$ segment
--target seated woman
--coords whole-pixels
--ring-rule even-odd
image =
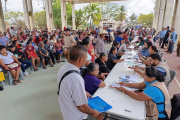
[[[6,71],[10,71],[15,80],[13,80],[13,82],[16,86],[18,83],[22,83],[21,82],[19,79],[20,72],[21,70],[20,66],[21,64],[18,60],[13,54],[13,53],[10,52],[5,49],[7,48],[3,45],[0,45],[0,64]]]
[[[92,43],[93,42],[91,42],[89,37],[87,37],[83,39],[81,44],[86,48],[87,48],[87,50],[91,47]],[[87,52],[87,57],[85,67],[87,67],[89,63],[90,63],[92,58],[90,54]]]
[[[57,54],[55,49],[53,45],[49,43],[49,40],[45,40],[44,42],[45,46],[45,50],[46,48],[47,50],[48,51],[54,65],[56,63],[54,57],[55,55],[57,63],[61,62],[59,61],[59,57],[58,54]]]
[[[132,88],[144,89],[144,91],[139,93],[139,94],[136,93],[128,90],[123,87],[116,88],[120,91],[123,91],[124,93],[137,100],[142,101],[146,101],[146,108],[147,112],[146,115],[148,116],[152,116],[154,117],[149,117],[149,119],[156,120],[169,120],[168,117],[169,113],[170,114],[167,110],[169,109],[168,106],[170,106],[170,97],[167,89],[164,83],[164,78],[162,74],[158,72],[158,71],[155,67],[149,66],[145,68],[144,82],[138,83],[125,83],[121,82],[120,84],[124,86],[126,86]],[[156,111],[159,113],[158,115],[156,112]],[[154,114],[149,114],[152,113]],[[151,106],[152,105],[154,106]]]
[[[43,68],[46,69],[47,69],[46,64],[47,66],[49,60],[50,63],[52,68],[53,67],[54,67],[51,59],[49,55],[48,56],[48,52],[47,49],[44,48],[44,44],[45,43],[41,42],[38,48],[38,57],[39,55],[41,62],[42,60]]]
[[[54,34],[50,36],[50,44],[55,44],[56,43],[56,39],[54,38],[56,38],[55,34]]]
[[[110,71],[106,64],[106,63],[108,59],[108,57],[106,53],[105,52],[101,52],[99,56],[100,57],[96,59],[95,62],[99,65],[99,69],[100,73],[109,73]]]
[[[35,46],[40,46],[38,45],[42,42],[42,38],[38,36],[36,36],[33,38],[33,42],[37,45]]]
[[[124,61],[124,59],[119,60],[116,55],[117,53],[117,48],[113,46],[114,47],[111,47],[108,57],[107,65],[109,69],[110,70],[114,69],[113,68],[116,64],[117,63]]]
[[[92,62],[87,66],[86,70],[85,68],[82,74],[83,79],[84,77],[85,83],[85,90],[91,94],[92,95],[94,94],[96,90],[100,87],[105,87],[106,85],[104,81],[100,80],[96,77],[99,73],[99,67],[97,63],[93,62]]]
[[[152,47],[152,42],[148,41],[144,43],[144,47],[141,49],[140,54],[144,57],[146,57],[150,55],[149,51],[148,50],[151,45]]]
[[[12,52],[13,53],[15,57],[17,57],[18,60],[21,64],[21,68],[25,76],[29,75],[28,74],[25,70],[31,66],[32,65],[31,62],[27,61],[25,56],[23,52],[18,52],[20,51],[16,50],[16,46],[13,44],[12,44],[8,47],[10,48],[10,52]]]
[[[25,53],[28,59],[32,59],[31,60],[33,67],[34,71],[37,71],[38,69],[39,64],[40,60],[36,52],[34,47],[32,45],[30,40],[29,42],[28,40],[27,45],[25,49]],[[37,63],[35,66],[35,61],[37,61]]]
[[[150,66],[150,62],[148,60],[149,55],[148,57],[143,57],[140,53],[138,54],[140,59],[145,65]],[[158,52],[157,47],[155,46],[150,46],[148,50],[148,51],[150,55]]]
[[[144,46],[144,39],[142,37],[138,37],[138,41],[134,43],[139,43],[138,47],[143,46]]]
[[[61,39],[63,38],[59,38],[55,44],[54,42],[54,47],[58,56],[58,57],[61,62],[61,57],[63,52],[62,47],[63,49],[63,44],[61,44]]]

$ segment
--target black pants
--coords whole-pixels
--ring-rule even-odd
[[[55,52],[56,53],[51,53],[49,54],[51,58],[53,63],[55,62],[54,55],[57,61],[58,59],[59,61],[59,57],[57,53]]]
[[[164,48],[164,45],[168,43],[167,40],[169,38],[165,38],[163,39],[163,43],[161,47],[162,48]]]
[[[167,117],[165,118],[158,118],[158,120],[169,120]]]

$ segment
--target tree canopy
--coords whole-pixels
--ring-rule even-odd
[[[44,9],[43,11],[37,12],[34,13],[34,21],[37,21],[38,25],[38,26],[43,28],[47,26],[46,19],[46,12]]]
[[[138,18],[138,23],[142,24],[147,27],[151,27],[153,23],[153,13],[149,13],[151,14],[140,14],[140,16]]]

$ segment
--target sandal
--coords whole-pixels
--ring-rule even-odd
[[[19,84],[17,82],[17,80],[13,80],[13,84],[15,85]]]
[[[51,67],[54,67],[54,65],[51,65]]]
[[[20,83],[21,83],[21,80],[18,79],[17,82]]]

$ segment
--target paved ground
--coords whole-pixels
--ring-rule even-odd
[[[6,86],[4,91],[0,92],[0,120],[62,120],[62,116],[59,107],[57,95],[57,75],[58,69],[65,63],[59,63],[61,64],[56,64],[54,68],[49,67],[46,71],[42,69],[36,72],[34,72],[23,80],[22,83],[16,86],[12,86],[8,85],[8,81],[6,82]],[[180,77],[180,65],[178,65],[180,57],[175,57],[174,53],[173,55],[167,54],[164,55],[164,58],[168,60],[167,62],[169,67],[172,69],[176,70],[178,74],[177,75],[178,81]],[[177,83],[175,79],[170,86],[169,93],[170,91],[171,96],[175,93],[176,93],[180,92],[180,88]],[[105,48],[110,48],[111,44],[107,44]]]

